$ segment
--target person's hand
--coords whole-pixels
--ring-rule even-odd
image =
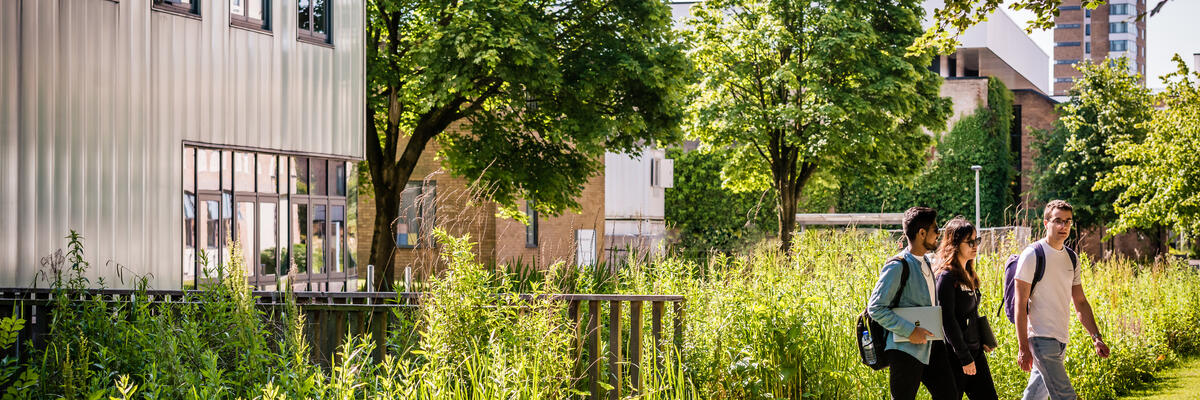
[[[1093,342],[1096,352],[1096,354],[1102,358],[1108,358],[1110,354],[1110,350],[1108,346],[1102,340],[1098,339]]]
[[[910,342],[914,344],[923,344],[927,342],[927,337],[932,336],[931,332],[925,329],[920,327],[916,327],[910,335],[909,338]]]
[[[995,349],[992,347],[984,345],[983,348],[985,352],[989,353],[993,351]]]
[[[1021,370],[1025,372],[1030,372],[1032,368],[1033,364],[1033,358],[1028,349],[1027,346],[1020,346],[1017,358],[1018,364]]]
[[[962,367],[963,369],[964,374],[969,375],[967,376],[972,376],[976,374],[976,367],[974,362],[970,362],[972,363],[966,365]]]

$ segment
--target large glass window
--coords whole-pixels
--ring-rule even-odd
[[[1131,12],[1130,4],[1109,4],[1109,15],[1129,15]]]
[[[329,43],[330,21],[330,0],[298,0],[298,6],[299,38],[303,40],[324,43]]]
[[[1110,51],[1116,52],[1121,51],[1128,51],[1128,40],[1114,40],[1110,42]]]
[[[403,248],[412,248],[424,245],[432,245],[433,239],[431,234],[435,221],[436,181],[410,181],[401,194],[401,209],[395,232],[397,246]]]
[[[1128,24],[1125,22],[1115,22],[1109,24],[1109,33],[1128,33]]]
[[[356,212],[357,192],[347,175],[356,173],[345,160],[301,156],[297,157],[250,151],[233,150],[187,145],[184,150],[183,226],[182,287],[191,288],[221,278],[227,264],[236,258],[244,263],[245,279],[258,288],[276,289],[280,279],[288,279],[298,291],[353,287],[345,284],[354,266],[353,221],[347,221],[347,209]],[[232,255],[230,247],[236,241],[241,247],[242,252]]]

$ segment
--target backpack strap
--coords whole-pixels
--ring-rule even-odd
[[[1045,252],[1040,242],[1036,242],[1032,245],[1034,248],[1034,252],[1036,261],[1035,266],[1035,273],[1032,283],[1031,281],[1030,296],[1032,296],[1033,289],[1043,277],[1045,272]]]
[[[1073,272],[1078,266],[1078,258],[1077,254],[1074,250],[1069,247],[1064,245],[1064,249],[1068,254],[1072,262]]]
[[[900,298],[904,291],[909,277],[909,266],[904,256],[900,255],[892,258],[887,261],[889,263],[893,261],[899,261],[902,267],[902,272],[900,286],[893,298],[889,308],[897,308]]]

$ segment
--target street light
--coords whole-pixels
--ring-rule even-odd
[[[982,166],[978,165],[974,165],[970,167],[975,173],[975,216],[976,228],[979,229],[983,227],[980,224],[980,192],[979,187],[980,171],[982,170]]]

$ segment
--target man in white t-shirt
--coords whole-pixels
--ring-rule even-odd
[[[1065,369],[1065,349],[1069,340],[1070,308],[1073,303],[1078,318],[1092,338],[1096,353],[1101,357],[1108,357],[1109,351],[1097,328],[1091,307],[1086,298],[1081,283],[1081,272],[1074,253],[1064,245],[1072,225],[1073,208],[1064,200],[1054,200],[1048,203],[1044,211],[1044,223],[1047,236],[1025,249],[1018,260],[1015,278],[1016,290],[1015,304],[1019,305],[1015,309],[1018,343],[1018,364],[1023,371],[1032,372],[1023,396],[1023,400],[1065,400],[1077,398]],[[1044,255],[1044,269],[1040,280],[1036,279],[1038,246]]]

